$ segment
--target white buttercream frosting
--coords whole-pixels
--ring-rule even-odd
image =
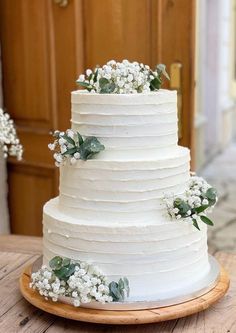
[[[60,197],[50,200],[44,207],[44,262],[48,263],[51,258],[56,255],[87,261],[100,267],[109,280],[117,280],[123,276],[127,276],[130,282],[131,292],[131,299],[155,299],[197,281],[209,271],[207,248],[207,228],[202,222],[200,232],[190,224],[181,220],[177,222],[170,219],[163,201],[164,194],[183,194],[190,176],[189,169],[189,149],[177,146],[177,114],[176,91],[162,90],[146,94],[113,95],[87,93],[83,91],[72,92],[72,128],[77,130],[84,136],[96,136],[105,146],[105,151],[98,154],[94,160],[79,161],[74,165],[64,164],[60,169]]]
[[[140,223],[146,222],[159,224],[166,220],[166,209],[162,199],[164,194],[179,194],[183,192],[189,179],[189,153],[188,149],[180,147],[176,148],[174,156],[167,158],[160,158],[155,160],[135,161],[114,161],[96,160],[80,161],[75,165],[70,165],[62,166],[60,171],[60,208],[62,212],[80,219],[85,220],[89,223],[102,222],[107,220],[111,223],[115,222],[127,224],[131,222]]]
[[[126,158],[132,158],[137,160],[167,155],[171,156],[176,147],[177,141],[177,98],[176,91],[160,90],[159,91],[145,94],[129,94],[125,95],[109,94],[92,94],[81,91],[72,92],[72,128],[79,131],[83,136],[95,136],[105,145],[106,149],[99,154],[99,159],[112,159],[116,160]]]
[[[174,222],[167,219],[161,224],[132,224],[124,226],[120,224],[104,220],[103,224],[97,223],[91,225],[62,213],[58,208],[58,199],[53,199],[44,206],[44,263],[47,264],[50,259],[56,255],[87,261],[100,267],[103,272],[109,279],[117,281],[120,277],[125,276],[129,279],[131,288],[131,299],[155,299],[168,292],[182,287],[186,284],[195,282],[208,272],[209,268],[208,264],[206,226],[202,223],[200,232],[190,224],[183,221]]]

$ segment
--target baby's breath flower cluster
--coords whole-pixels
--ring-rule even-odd
[[[30,288],[36,289],[46,300],[50,299],[55,302],[58,300],[59,296],[65,295],[66,289],[65,287],[67,282],[59,280],[52,271],[48,269],[46,265],[43,265],[37,272],[33,273],[32,273],[31,277]]]
[[[163,81],[163,77],[169,78],[164,65],[159,63],[153,71],[149,66],[142,63],[134,62],[130,62],[126,59],[121,62],[117,62],[111,59],[108,63],[101,67],[95,68],[95,70],[87,69],[85,74],[80,75],[77,81],[78,84],[93,93],[103,93],[110,94],[108,93],[124,94],[145,93],[160,89]]]
[[[21,145],[16,133],[13,120],[10,117],[8,113],[4,113],[4,112],[1,108],[0,111],[0,148],[3,152],[4,159],[8,157],[8,155],[12,156],[16,156],[17,159],[20,160],[22,159],[23,149],[22,145]]]
[[[75,164],[79,159],[84,160],[90,159],[96,154],[105,149],[104,145],[102,145],[96,137],[88,137],[85,139],[83,139],[79,132],[75,131],[71,129],[67,129],[66,132],[55,131],[53,135],[55,139],[54,142],[49,144],[48,146],[50,150],[55,151],[54,155],[55,163],[57,167],[64,164],[68,161],[72,164]]]
[[[192,223],[196,228],[200,230],[199,225],[200,220],[205,224],[213,226],[213,222],[206,216],[206,213],[209,213],[212,209],[217,201],[217,195],[216,190],[207,183],[203,178],[195,176],[191,176],[187,189],[182,196],[175,197],[173,196],[166,196],[164,199],[169,214],[171,218],[179,220],[183,219]]]
[[[56,302],[60,296],[72,297],[74,306],[79,306],[83,303],[88,303],[92,301],[97,301],[102,303],[111,302],[114,300],[110,295],[109,285],[106,278],[98,268],[85,262],[75,262],[67,258],[62,258],[56,255],[50,262],[50,269],[43,265],[36,273],[31,274],[31,280],[30,287],[37,290],[46,300],[50,299]]]

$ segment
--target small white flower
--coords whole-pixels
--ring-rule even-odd
[[[79,299],[75,299],[73,302],[73,303],[75,307],[79,307],[80,306],[80,302]]]
[[[49,145],[48,143],[48,148],[53,151],[55,148],[55,144],[50,143]]]
[[[57,162],[61,163],[63,160],[63,159],[61,155],[62,154],[57,154],[55,158]]]
[[[92,74],[92,70],[91,69],[87,69],[86,71],[86,75],[89,76]]]
[[[77,151],[74,155],[75,160],[76,159],[80,159],[80,153],[78,152]]]
[[[67,136],[73,139],[74,137],[74,131],[70,129],[69,128],[66,132]]]
[[[81,74],[78,79],[78,81],[84,82],[85,80],[85,75]]]
[[[208,205],[209,203],[210,202],[206,199],[203,199],[202,204],[204,205]]]
[[[58,141],[60,145],[63,145],[68,142],[63,138],[60,138],[59,141]]]
[[[67,150],[68,149],[66,145],[62,145],[60,148],[61,154],[65,153]]]

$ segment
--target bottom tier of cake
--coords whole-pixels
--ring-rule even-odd
[[[44,237],[43,246],[44,264],[48,264],[49,259],[57,255],[88,262],[99,267],[110,281],[118,281],[120,277],[127,277],[130,285],[130,300],[137,301],[143,300],[147,301],[172,296],[180,289],[187,288],[200,280],[209,273],[209,265],[207,247],[207,226],[200,223],[201,232],[190,224],[181,220],[175,222],[168,219],[160,224],[152,222],[141,225],[114,224],[111,220],[97,226],[95,221],[92,225],[63,214],[58,208],[58,198],[49,201],[44,207],[43,227]]]

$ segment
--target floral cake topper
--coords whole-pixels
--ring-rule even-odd
[[[116,62],[115,60],[111,60],[101,67],[98,67],[93,70],[89,69],[86,70],[85,74],[81,74],[76,82],[79,85],[92,93],[109,94],[113,93],[118,94],[123,94],[146,93],[160,89],[164,78],[170,79],[164,64],[159,64],[152,70],[149,66],[142,63],[134,62],[129,62],[128,60],[124,60],[121,62]]]

